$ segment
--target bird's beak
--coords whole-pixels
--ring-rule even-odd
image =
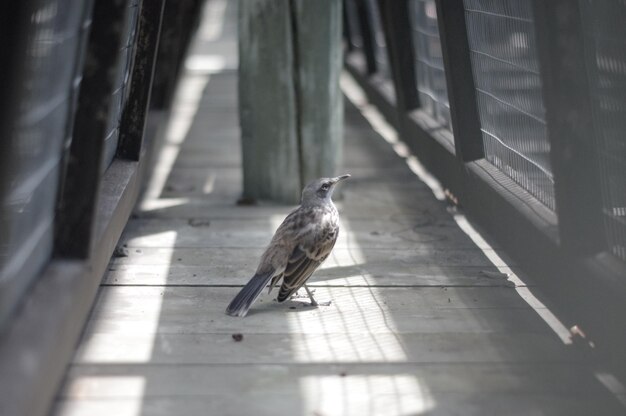
[[[333,183],[335,184],[341,181],[351,177],[351,175],[349,174],[345,174],[340,176],[339,176],[332,179]]]

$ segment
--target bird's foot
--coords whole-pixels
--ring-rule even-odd
[[[326,302],[322,302],[312,301],[307,305],[310,307],[317,307],[322,306],[326,307],[331,306],[332,302],[332,300],[330,300]]]
[[[291,295],[289,299],[292,300],[305,299],[309,298],[309,296],[305,294],[299,294],[297,291],[295,294]]]
[[[313,307],[319,306],[318,305],[313,296],[313,291],[312,291],[308,288],[306,284],[305,283],[304,287],[310,300],[310,305]]]
[[[313,294],[314,290],[310,290],[305,284],[304,287],[309,297],[310,301],[310,305],[311,307],[324,306],[330,306],[332,302],[332,301],[325,302],[321,303],[319,303],[314,299]]]

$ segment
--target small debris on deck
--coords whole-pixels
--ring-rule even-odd
[[[124,257],[128,257],[129,255],[129,250],[123,247],[116,247],[115,251],[114,249],[113,257],[119,258]]]
[[[193,218],[188,220],[188,224],[192,227],[209,227],[211,222],[207,219],[197,218]]]

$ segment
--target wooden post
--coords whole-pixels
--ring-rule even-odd
[[[312,1],[308,0],[292,0],[292,22],[294,37],[294,54],[296,58],[296,88],[298,132],[300,144],[300,166],[301,186],[316,178],[324,176],[334,176],[341,159],[343,144],[343,98],[339,85],[343,54],[341,46],[342,22],[342,2],[338,0]]]
[[[146,0],[141,3],[138,28],[138,36],[129,94],[121,120],[119,143],[117,153],[120,158],[138,161],[142,150],[143,139],[147,116],[154,73],[165,0]]]
[[[548,135],[550,143],[550,158],[555,182],[554,189],[561,245],[572,253],[579,255],[592,255],[607,249],[603,224],[601,184],[597,151],[594,147],[594,131],[592,113],[592,101],[585,61],[584,35],[579,3],[565,0],[554,0],[547,2],[533,0],[536,39],[540,65]]]
[[[64,188],[59,201],[59,213],[56,219],[56,233],[55,250],[57,257],[77,259],[84,259],[88,257],[91,249],[95,227],[94,216],[97,204],[104,141],[115,74],[114,69],[118,61],[118,52],[122,46],[122,23],[128,10],[126,0],[95,0],[93,14],[99,18],[94,18],[89,39],[77,109],[74,121],[73,134]]]
[[[375,49],[373,35],[374,37],[373,30],[372,17],[364,0],[355,0],[363,47],[366,63],[367,74],[370,75],[374,74],[378,71],[375,55]]]
[[[436,5],[441,46],[446,78],[447,90],[457,158],[465,162],[475,161],[484,157],[483,141],[477,104],[465,18],[465,11],[462,1],[452,1],[436,0]]]
[[[410,18],[409,0],[396,0],[392,1],[378,0],[379,7],[383,21],[383,26],[391,64],[399,118],[402,118],[405,113],[419,107],[419,99],[415,73],[415,59]]]
[[[309,1],[303,0],[250,0],[239,3],[239,99],[244,177],[243,196],[250,199],[269,199],[291,204],[299,202],[302,187],[312,178],[334,175],[341,156],[342,140],[342,99],[339,87],[339,76],[342,62],[341,39],[342,8],[340,0]]]

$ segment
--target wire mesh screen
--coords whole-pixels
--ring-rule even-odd
[[[106,169],[111,163],[116,153],[119,139],[119,132],[120,122],[127,96],[130,73],[132,67],[135,41],[138,27],[139,5],[139,0],[130,0],[128,5],[129,9],[126,17],[124,37],[126,41],[124,47],[120,50],[119,60],[117,68],[117,77],[115,83],[115,88],[113,93],[105,141],[103,169]]]
[[[9,124],[0,128],[8,134],[2,136],[4,157],[10,162],[0,178],[3,182],[0,198],[0,296],[0,323],[5,320],[20,298],[50,259],[53,245],[55,208],[62,163],[63,150],[67,145],[67,130],[72,120],[74,108],[73,101],[79,56],[84,42],[85,31],[80,28],[88,24],[88,13],[83,13],[89,2],[75,0],[38,0],[24,3],[19,21],[18,29],[7,42],[18,42],[17,53],[10,62],[2,63],[11,70],[14,89],[10,102],[3,96],[2,113],[12,111],[15,117],[11,118]]]
[[[435,0],[411,0],[410,7],[416,61],[415,68],[417,85],[421,109],[443,125],[451,129],[450,114],[443,60],[437,18]]]
[[[541,89],[541,83],[535,41],[531,2],[527,0],[464,0],[466,21],[471,54],[471,59],[486,159],[549,208],[554,210],[554,183],[549,158],[549,147]]]
[[[606,237],[611,253],[626,262],[626,23],[626,4],[622,1],[602,1],[580,0],[584,31],[586,60],[589,77],[590,92],[595,135],[595,146],[599,162],[600,170],[602,202]]]
[[[376,60],[376,64],[377,72],[385,78],[391,79],[391,72],[386,44],[380,11],[378,7],[377,0],[366,0],[370,17],[375,60]]]

